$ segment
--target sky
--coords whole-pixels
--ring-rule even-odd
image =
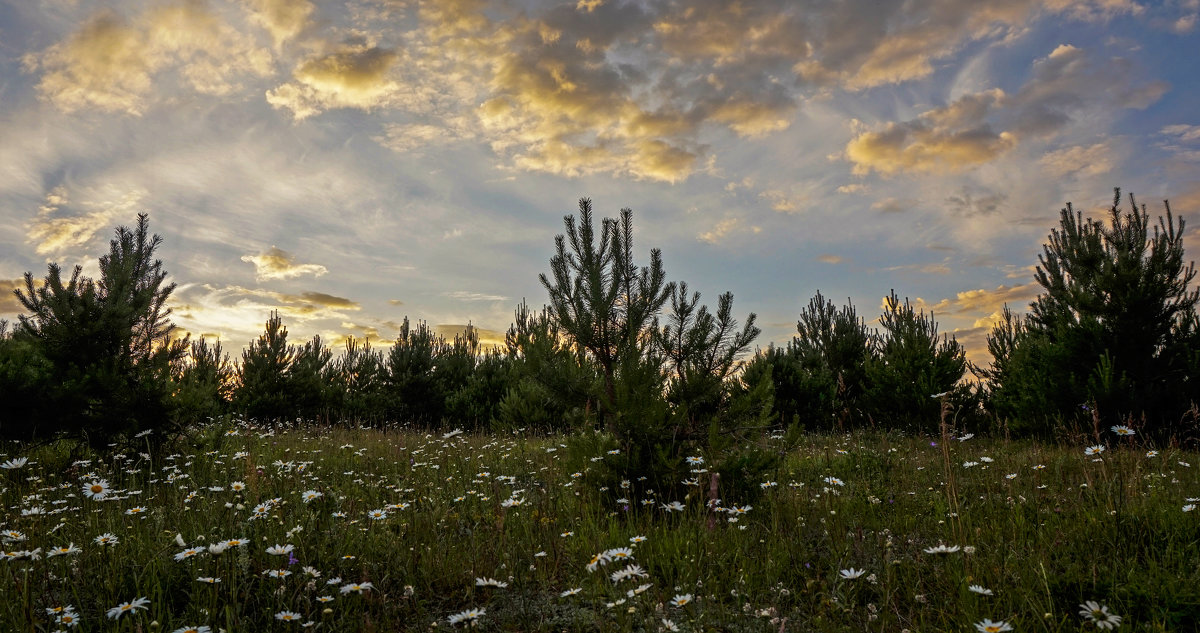
[[[13,320],[22,307],[11,293],[28,270],[41,279],[50,261],[94,275],[115,229],[147,212],[172,283],[173,322],[193,336],[217,337],[237,355],[277,309],[296,343],[318,334],[337,349],[349,335],[387,346],[406,316],[450,335],[472,322],[487,341],[501,338],[521,300],[536,308],[548,300],[537,276],[546,272],[564,219],[588,196],[599,218],[633,208],[638,263],[660,248],[669,280],[686,282],[714,307],[721,292],[733,291],[735,315],[757,314],[761,345],[790,341],[800,312],[817,292],[873,321],[890,290],[928,311],[981,365],[989,360],[984,339],[1005,303],[1020,314],[1038,294],[1032,269],[1066,202],[1092,215],[1111,206],[1114,186],[1133,192],[1155,217],[1169,198],[1174,215],[1188,218],[1188,259],[1200,240],[1200,0],[807,1],[431,0],[186,0],[182,1],[0,0],[0,317]]]

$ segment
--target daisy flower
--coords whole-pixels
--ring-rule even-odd
[[[838,478],[830,476],[824,478],[824,482],[831,485],[844,486],[844,482]]]
[[[1089,622],[1093,623],[1098,629],[1103,629],[1110,630],[1119,626],[1123,617],[1109,612],[1107,606],[1098,603],[1094,601],[1088,601],[1079,605],[1080,609],[1079,614]]]
[[[233,481],[229,486],[230,491],[239,492],[245,490],[246,484],[240,481]]]
[[[970,591],[977,594],[989,596],[993,595],[993,591],[984,587],[980,585],[975,584],[969,586],[968,589]]]
[[[79,554],[82,550],[71,542],[68,546],[53,548],[46,552],[46,557],[48,558],[60,555],[70,555]]]
[[[1195,510],[1196,506],[1195,504],[1187,504],[1182,507],[1182,511],[1185,512],[1190,512],[1194,510]]]
[[[661,507],[668,512],[673,511],[681,511],[685,510],[685,506],[678,501],[673,501],[669,504],[665,504]]]
[[[299,621],[301,618],[300,614],[293,612],[284,610],[276,613],[274,618],[280,621],[288,622]]]
[[[206,550],[203,548],[194,547],[192,548],[188,548],[181,551],[174,556],[174,560],[178,562],[188,558],[201,554]]]
[[[119,538],[110,533],[105,533],[95,537],[94,542],[99,545],[104,546],[114,546],[119,542]]]
[[[1116,425],[1111,427],[1111,430],[1116,434],[1122,436],[1132,436],[1137,433],[1131,428],[1127,426],[1123,425]]]
[[[452,625],[456,625],[465,622],[473,626],[479,618],[483,616],[486,612],[486,608],[479,608],[477,609],[468,609],[452,615],[448,617],[448,622]]]
[[[302,499],[304,503],[308,503],[317,499],[324,495],[323,493],[313,490],[309,490],[302,493]]]
[[[106,614],[109,619],[116,620],[126,613],[136,612],[138,609],[144,610],[150,602],[147,598],[141,597],[129,602],[123,603],[115,607],[109,609]]]
[[[607,551],[606,554],[608,558],[616,560],[624,560],[633,558],[633,551],[629,548],[615,548]]]
[[[704,463],[703,457],[697,456],[690,456],[685,459],[689,465],[700,465]]]
[[[693,594],[677,594],[670,600],[670,604],[677,607],[682,607],[689,603],[693,600]]]
[[[196,580],[199,582],[209,584],[216,584],[221,582],[221,579],[216,577],[206,576],[208,577],[198,577]]]
[[[1093,445],[1085,448],[1085,455],[1091,456],[1092,455],[1097,455],[1105,451],[1106,447],[1103,445]]]
[[[86,497],[95,500],[103,500],[111,490],[107,481],[108,480],[98,479],[90,482],[83,486],[83,492]]]
[[[140,514],[146,512],[146,507],[137,506],[139,507],[134,507],[126,510],[125,513],[127,515],[131,515]]]
[[[476,577],[476,586],[490,586],[502,588],[506,588],[509,584],[507,582],[503,582],[492,578],[488,578]]]
[[[290,553],[294,550],[294,545],[290,544],[282,545],[277,545],[267,548],[267,553],[274,555],[284,555]]]
[[[635,536],[630,538],[630,542],[633,544],[639,544],[648,540],[647,537],[639,535],[640,536]]]
[[[840,574],[841,578],[846,579],[856,579],[862,576],[865,572],[865,570],[859,570],[852,567],[852,568],[840,570]]]
[[[208,626],[186,626],[175,630],[171,633],[211,633],[211,628]]]
[[[1155,450],[1148,450],[1145,455],[1147,458],[1151,458],[1155,457],[1159,455],[1159,451]]]
[[[981,633],[998,633],[1006,631],[1012,631],[1013,629],[1008,623],[1002,620],[995,622],[985,618],[983,621],[975,624],[976,629]]]
[[[360,594],[373,588],[373,584],[369,581],[364,583],[350,583],[345,585],[340,588],[340,593],[345,594],[352,592]]]
[[[957,552],[960,550],[960,546],[955,545],[951,546],[947,546],[943,544],[940,544],[936,546],[924,549],[924,552],[928,554],[947,554]]]
[[[326,603],[331,602],[335,599],[332,596],[324,595],[316,598],[317,601],[321,603]]]
[[[571,588],[560,593],[560,597],[567,597],[575,595],[581,592],[583,588]]]
[[[10,459],[0,464],[0,467],[7,470],[18,469],[26,465],[29,459],[25,457],[18,457],[16,458]]]
[[[376,520],[381,520],[387,518],[387,514],[386,510],[382,509],[377,509],[366,512],[369,519]]]

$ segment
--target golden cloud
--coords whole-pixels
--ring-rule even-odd
[[[24,307],[20,302],[14,291],[18,289],[24,292],[26,288],[24,278],[19,279],[5,280],[0,279],[0,314],[15,314],[24,312]],[[40,285],[35,279],[35,287]],[[10,323],[10,332],[13,325],[14,324]]]
[[[49,192],[29,226],[27,234],[28,240],[35,243],[35,252],[40,255],[58,254],[87,245],[97,232],[111,225],[119,217],[135,217],[140,203],[147,193],[143,189],[123,192],[109,188],[94,194],[92,198],[77,206],[88,210],[80,215],[63,215],[71,213],[67,190],[60,186]]]
[[[109,10],[97,13],[63,42],[53,45],[40,53],[26,55],[23,61],[27,72],[43,71],[37,87],[40,95],[65,112],[91,108],[107,112],[122,112],[138,116],[144,112],[158,84],[166,80],[162,71],[174,68],[192,89],[205,94],[228,94],[238,87],[237,78],[246,75],[264,76],[270,72],[271,53],[256,46],[254,40],[221,21],[201,3],[187,2],[178,5],[152,7],[130,21]]]
[[[839,256],[831,254],[823,254],[818,256],[818,261],[829,264],[838,264],[842,262],[843,258]]]
[[[270,33],[277,48],[301,33],[311,25],[311,17],[315,10],[315,6],[307,0],[249,0],[251,12],[251,20],[264,28]]]
[[[959,130],[929,126],[921,120],[901,124],[889,123],[883,130],[863,133],[849,142],[845,151],[847,158],[854,163],[853,173],[864,176],[873,170],[884,175],[892,175],[903,171],[926,172],[955,172],[992,160],[1016,146],[1016,137],[1008,132],[995,133],[987,124]]]
[[[247,255],[240,257],[241,261],[255,264],[256,280],[260,281],[275,279],[287,279],[304,275],[320,276],[328,272],[324,266],[313,264],[297,264],[291,254],[273,246],[268,251],[255,255]]]
[[[1049,174],[1056,177],[1063,177],[1071,175],[1086,176],[1094,176],[1107,173],[1113,169],[1113,150],[1106,142],[1102,142],[1088,146],[1075,146],[1053,151],[1044,155],[1039,161]]]
[[[397,95],[400,88],[399,83],[389,77],[388,72],[398,57],[397,53],[389,49],[358,44],[348,44],[331,53],[320,55],[303,62],[293,73],[294,80],[266,92],[266,100],[276,109],[291,109],[294,119],[298,121],[329,109],[352,108],[368,110],[389,105]]]

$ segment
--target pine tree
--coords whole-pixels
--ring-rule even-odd
[[[603,379],[603,392],[600,399],[602,413],[610,418],[616,411],[618,373],[623,369],[630,376],[643,372],[639,367],[649,350],[647,334],[654,328],[654,321],[673,291],[674,284],[666,282],[660,250],[652,248],[650,266],[638,269],[633,260],[632,210],[621,209],[620,219],[606,218],[601,221],[601,232],[598,242],[593,221],[591,199],[584,198],[579,201],[579,219],[569,215],[564,218],[566,234],[555,237],[556,254],[551,259],[551,277],[541,274],[539,279],[550,295],[549,312],[571,341],[586,351],[598,366]]]
[[[293,410],[290,400],[289,373],[297,350],[287,342],[288,333],[278,312],[273,310],[266,323],[264,332],[243,351],[239,384],[235,392],[235,405],[249,417],[264,420],[277,420],[289,417]]]
[[[1052,231],[1040,257],[1034,278],[1044,289],[1021,324],[1000,324],[988,342],[999,356],[988,378],[1003,416],[1021,418],[1055,417],[1113,424],[1145,420],[1145,431],[1167,434],[1178,432],[1177,426],[1194,407],[1198,348],[1196,308],[1200,290],[1189,289],[1196,275],[1194,264],[1184,264],[1184,220],[1174,218],[1168,202],[1152,231],[1148,213],[1130,195],[1130,211],[1123,212],[1118,188],[1106,223],[1084,217],[1069,204],[1060,213],[1060,226]],[[1017,391],[1032,389],[1037,397],[1020,397]]]
[[[99,259],[100,277],[96,280],[81,276],[82,268],[77,265],[64,286],[59,265],[50,263],[43,285],[36,286],[31,273],[25,273],[25,289],[15,293],[28,313],[19,316],[20,332],[31,339],[52,368],[47,392],[49,428],[72,437],[84,437],[95,446],[104,446],[119,435],[128,436],[148,429],[169,432],[174,419],[172,370],[187,353],[188,337],[176,338],[166,302],[176,286],[164,283],[168,275],[154,255],[163,238],[149,233],[147,214],[139,214],[136,228],[118,227],[108,254]]]

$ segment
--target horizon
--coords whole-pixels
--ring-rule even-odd
[[[41,279],[50,261],[92,276],[116,225],[132,226],[143,210],[164,242],[156,253],[175,284],[172,321],[187,334],[219,338],[232,357],[259,335],[270,312],[278,309],[294,343],[319,335],[337,352],[348,335],[390,345],[403,316],[450,337],[471,322],[485,342],[503,338],[517,304],[547,302],[537,274],[547,272],[563,219],[587,196],[601,218],[633,208],[636,262],[660,247],[669,281],[686,281],[710,307],[728,289],[739,321],[757,312],[761,347],[789,342],[801,311],[817,291],[840,307],[848,300],[872,327],[890,290],[936,318],[940,333],[954,336],[978,365],[990,362],[984,340],[1004,304],[1021,314],[1040,291],[1032,272],[1043,243],[1068,201],[1091,218],[1107,212],[1115,185],[1158,218],[1168,198],[1176,217],[1194,220],[1200,204],[1200,61],[1179,52],[1200,48],[1200,0],[1144,4],[1127,0],[887,5],[864,1],[815,7],[780,0],[738,4],[609,2],[347,0],[318,6],[305,0],[73,3],[0,1],[0,285],[0,317],[14,322],[25,271]],[[1193,260],[1200,226],[1191,224],[1184,241]]]

